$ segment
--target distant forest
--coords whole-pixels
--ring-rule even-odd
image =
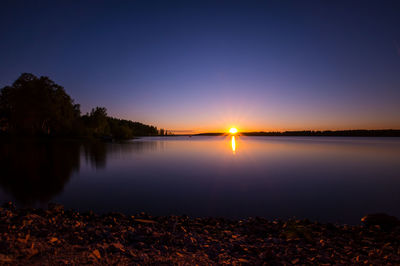
[[[295,131],[273,132],[242,132],[238,135],[251,136],[352,136],[357,137],[355,136],[362,137],[400,137],[400,130],[386,129],[384,130],[343,130],[333,131],[329,130],[325,131]],[[228,133],[202,133],[196,135],[205,136],[215,136],[228,135]]]
[[[389,129],[387,130],[341,130],[333,131],[329,130],[325,131],[295,131],[273,132],[255,132],[243,133],[243,135],[254,136],[364,136],[369,137],[392,136],[400,136],[400,130],[395,130]]]
[[[73,99],[66,93],[63,87],[57,84],[47,77],[43,76],[39,78],[32,74],[27,73],[23,73],[12,85],[3,87],[0,91],[0,133],[4,135],[37,136],[91,137],[103,138],[128,139],[137,136],[144,136],[167,135],[167,131],[163,129],[158,130],[156,127],[128,120],[119,119],[108,116],[106,108],[102,107],[94,107],[89,114],[81,115],[80,104],[75,104]]]

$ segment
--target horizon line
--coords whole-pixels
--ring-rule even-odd
[[[329,130],[305,130],[307,129],[301,130],[280,130],[266,131],[262,130],[250,131],[239,131],[236,133],[237,135],[244,134],[271,134],[278,133],[276,134],[289,133],[300,133],[302,132],[307,133],[305,132],[314,133],[326,133],[330,132],[334,133],[347,132],[382,132],[386,131],[393,132],[399,131],[397,132],[400,133],[400,129],[390,128],[383,128],[381,129],[349,129],[333,130],[327,129]],[[170,130],[173,134],[178,135],[197,135],[212,134],[216,135],[218,134],[223,135],[225,134],[230,135],[232,134],[226,131],[219,131],[201,132],[195,133],[194,130],[179,130],[180,133],[181,132],[194,132],[191,134],[184,134],[186,133],[180,134],[178,134],[174,133],[178,131]]]

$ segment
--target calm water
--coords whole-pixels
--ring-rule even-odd
[[[287,218],[292,217],[316,219],[322,221],[357,223],[365,213],[384,212],[400,217],[400,138],[292,137],[239,137],[233,139],[229,137],[193,137],[143,138],[124,143],[83,143],[75,141],[33,141],[25,140],[2,142],[0,149],[0,201],[13,200],[24,206],[46,207],[48,201],[57,202],[82,211],[91,209],[99,212],[118,211],[132,214],[142,211],[155,215],[186,214],[193,216],[222,216],[234,218],[252,216],[261,216],[269,218]]]

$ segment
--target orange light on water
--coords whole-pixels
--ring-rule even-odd
[[[237,153],[236,152],[236,145],[235,136],[232,136],[231,139],[231,145],[233,154]]]

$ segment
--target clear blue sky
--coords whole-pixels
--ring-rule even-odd
[[[95,106],[104,106],[112,116],[134,120],[173,130],[215,131],[235,126],[243,130],[349,129],[360,128],[400,128],[400,1],[39,1],[3,1],[0,6],[0,87],[10,84],[23,72],[47,76],[64,87],[85,113]]]

